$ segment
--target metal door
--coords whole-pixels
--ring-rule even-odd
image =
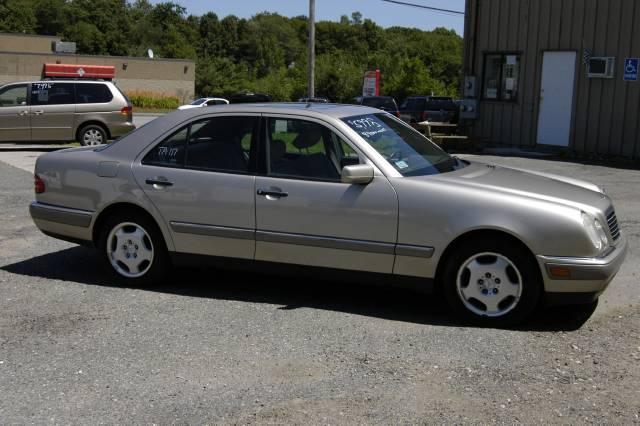
[[[398,205],[396,194],[386,177],[377,171],[373,181],[366,185],[343,184],[337,179],[314,179],[310,177],[278,177],[268,169],[268,176],[256,176],[256,260],[308,265],[341,269],[386,273],[393,271],[394,251],[397,235]],[[328,136],[334,131],[318,122],[310,119],[302,120],[280,116],[269,118],[265,123],[269,127],[269,120],[285,120],[301,122],[312,122],[322,127]],[[268,155],[272,156],[279,141],[267,131],[264,143]],[[299,144],[300,153],[318,151],[310,145]],[[287,149],[295,149],[296,141],[291,142],[292,138],[282,137],[287,141]],[[272,127],[284,129],[288,125],[277,123]]]
[[[29,109],[27,102],[27,95],[28,85],[24,84],[20,85],[13,85],[5,87],[0,93],[0,141],[7,142],[29,141],[31,137]]]
[[[258,115],[241,117],[225,116],[198,120],[169,136],[146,153],[144,158],[134,164],[133,172],[137,182],[159,211],[171,232],[176,252],[238,258],[253,259],[255,243],[255,177],[249,171],[231,170],[234,166],[231,152],[227,149],[217,150],[213,144],[221,141],[226,145],[241,143],[232,133],[249,135],[242,143],[248,158],[254,126],[258,123]],[[215,154],[222,161],[228,156],[229,168],[220,161],[210,161]]]
[[[73,131],[74,127],[75,112],[76,108],[75,104],[74,83],[65,83],[44,81],[31,84],[31,103],[30,107],[31,119],[31,139],[34,141],[68,141],[73,140],[75,136]]]
[[[552,145],[564,147],[568,147],[570,139],[573,111],[574,82],[576,67],[576,52],[544,52],[542,74],[537,139],[538,144]]]

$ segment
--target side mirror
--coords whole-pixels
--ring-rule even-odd
[[[343,167],[342,171],[342,175],[341,179],[342,183],[356,184],[360,184],[365,185],[369,183],[373,180],[374,174],[374,170],[372,166],[367,164],[360,164],[356,165],[352,165]]]

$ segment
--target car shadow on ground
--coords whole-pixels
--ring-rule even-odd
[[[423,294],[408,289],[363,283],[303,278],[292,276],[264,274],[248,270],[178,268],[166,282],[148,286],[143,290],[193,297],[282,305],[276,309],[293,310],[300,308],[320,309],[420,324],[442,326],[465,327],[474,325],[459,321],[448,308],[440,296]],[[120,283],[111,281],[110,276],[104,269],[98,252],[84,247],[73,247],[0,267],[4,271],[15,274],[106,287],[123,287]],[[579,329],[589,318],[595,309],[594,304],[586,306],[543,308],[530,320],[513,329],[522,331],[571,331]]]

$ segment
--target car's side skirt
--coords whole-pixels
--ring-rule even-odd
[[[433,293],[435,288],[434,279],[398,275],[347,270],[272,262],[213,256],[208,256],[174,252],[170,252],[171,259],[175,266],[190,267],[211,267],[230,270],[250,271],[268,274],[304,277],[309,278],[318,278],[335,281],[390,286],[411,289],[427,294]]]

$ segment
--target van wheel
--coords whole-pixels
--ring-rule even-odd
[[[98,244],[107,268],[115,278],[127,285],[142,286],[162,281],[170,270],[170,261],[164,240],[155,223],[144,216],[139,214],[131,214],[127,215],[116,215],[108,218],[101,232]]]
[[[79,133],[79,141],[82,146],[92,146],[104,144],[107,142],[107,135],[105,130],[101,126],[97,125],[88,125],[83,127]]]
[[[449,258],[444,271],[444,294],[451,308],[466,319],[486,326],[511,326],[520,322],[533,312],[539,301],[542,291],[541,279],[537,264],[528,251],[506,239],[498,238],[491,241],[471,241],[454,252]]]

